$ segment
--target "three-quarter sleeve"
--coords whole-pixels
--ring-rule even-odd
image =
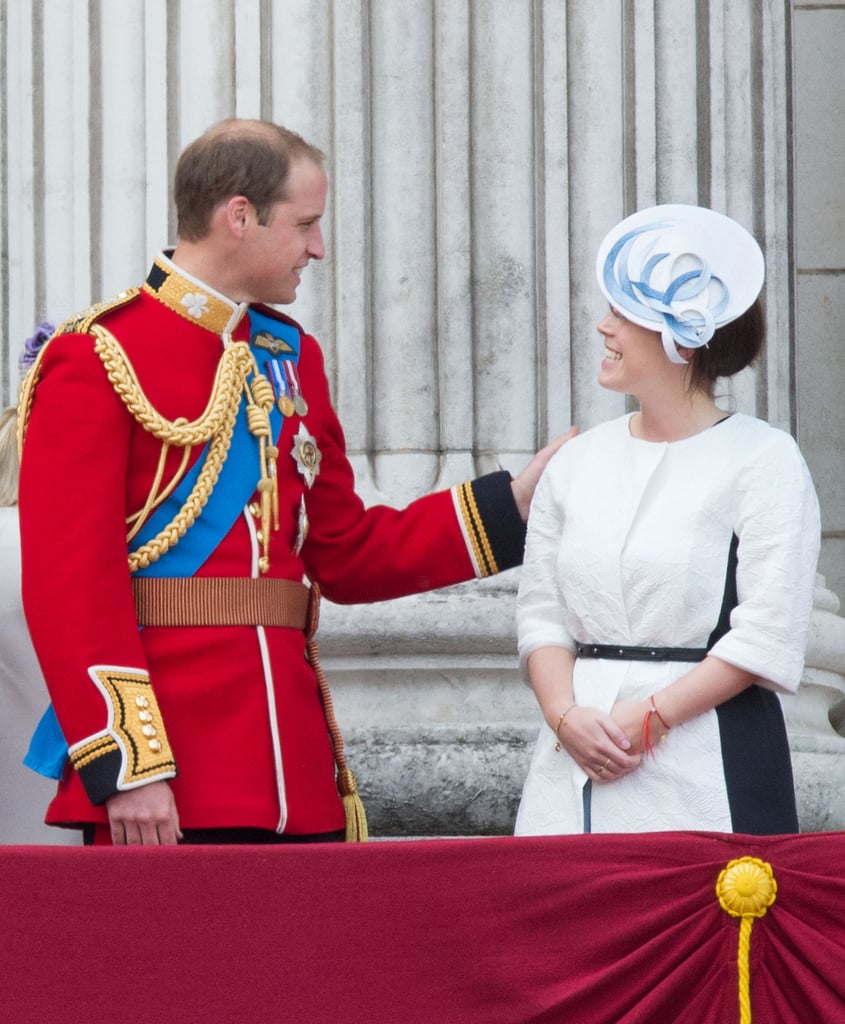
[[[713,655],[758,675],[760,684],[776,690],[795,693],[800,682],[812,608],[820,541],[820,520],[817,496],[805,462],[793,438],[781,431],[771,431],[769,443],[754,455],[737,479],[735,532],[738,538],[737,590],[738,602],[730,617],[730,631],[710,650]]]

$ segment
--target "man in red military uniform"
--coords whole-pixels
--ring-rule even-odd
[[[292,303],[304,267],[325,255],[320,227],[328,186],[321,153],[292,132],[266,122],[228,120],[188,145],[177,166],[175,190],[179,240],[174,252],[158,255],[145,283],[65,323],[44,349],[25,386],[20,410],[23,443],[20,491],[24,602],[28,623],[70,754],[46,820],[57,825],[85,826],[99,843],[166,844],[178,841],[254,841],[335,837],[345,826],[333,746],[313,659],[305,655],[315,601],[306,579],[336,602],[371,602],[447,585],[506,569],[522,561],[523,521],[543,458],[535,459],[515,482],[502,472],[417,500],[405,509],[365,508],[358,497],[317,342],[292,320],[263,304]]]

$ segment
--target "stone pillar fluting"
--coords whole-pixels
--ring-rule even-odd
[[[840,830],[845,828],[845,691],[845,619],[839,615],[840,605],[838,597],[826,588],[824,577],[819,574],[817,584],[802,683],[797,694],[782,697],[789,733],[799,810],[799,819],[802,831]]]

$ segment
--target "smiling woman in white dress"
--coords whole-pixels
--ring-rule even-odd
[[[599,383],[637,398],[640,410],[590,430],[570,441],[550,462],[533,501],[518,600],[519,659],[544,715],[517,816],[516,834],[703,830],[780,835],[798,830],[790,757],[778,692],[795,692],[800,682],[813,596],[820,535],[818,501],[805,463],[792,436],[753,417],[720,409],[713,398],[716,382],[749,366],[763,347],[764,321],[758,297],[764,278],[764,261],[756,241],[735,221],[700,207],[664,206],[638,212],[615,227],[600,246],[596,272],[611,309],[597,327],[605,344]]]

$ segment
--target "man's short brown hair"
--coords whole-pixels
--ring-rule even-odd
[[[179,238],[186,241],[199,241],[209,233],[212,212],[221,202],[238,195],[244,195],[255,208],[259,223],[266,225],[273,205],[286,199],[290,167],[293,161],[304,157],[322,168],[325,155],[294,132],[269,121],[229,119],[215,125],[188,145],[179,157],[175,174],[174,193],[177,215],[177,230]]]

